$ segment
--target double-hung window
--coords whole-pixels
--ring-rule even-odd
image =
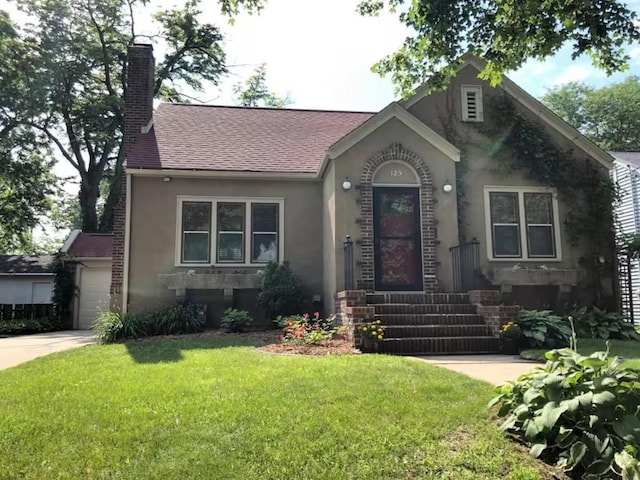
[[[245,199],[202,197],[178,197],[178,208],[179,228],[177,234],[176,265],[247,265],[281,261],[283,253],[282,232],[283,199]]]
[[[560,260],[560,251],[558,223],[558,209],[556,195],[553,189],[541,187],[485,187],[485,205],[487,229],[488,258],[495,260],[503,259],[540,260],[549,259]]]

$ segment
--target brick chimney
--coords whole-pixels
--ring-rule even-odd
[[[128,61],[127,65],[124,116],[123,149],[121,153],[124,157],[125,167],[127,158],[143,128],[148,125],[152,118],[153,112],[153,99],[155,62],[152,45],[142,44],[133,44],[128,47]],[[122,310],[123,304],[123,294],[125,238],[127,177],[123,169],[115,174],[121,174],[121,193],[114,217],[114,232],[112,259],[111,300],[112,309]]]

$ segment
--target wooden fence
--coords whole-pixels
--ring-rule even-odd
[[[41,318],[49,318],[53,316],[53,304],[0,304],[0,322],[5,321],[30,319]]]

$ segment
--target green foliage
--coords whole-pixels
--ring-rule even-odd
[[[574,478],[595,479],[605,478],[630,480],[639,478],[638,459],[640,455],[640,391],[639,387],[640,375],[636,370],[621,368],[622,358],[616,357],[609,362],[608,352],[596,352],[589,356],[583,356],[570,349],[547,351],[545,367],[519,377],[517,381],[500,384],[493,390],[497,395],[488,406],[499,405],[498,416],[507,417],[501,428],[532,444],[531,452],[534,456],[559,464]]]
[[[292,103],[292,100],[287,94],[284,98],[269,90],[266,79],[266,64],[263,63],[256,68],[253,74],[247,78],[244,82],[240,82],[234,85],[233,92],[235,96],[235,100],[238,105],[249,107],[257,107],[259,106],[277,108],[284,108]]]
[[[571,326],[568,321],[556,315],[553,315],[551,311],[521,310],[518,323],[526,344],[527,348],[556,348],[568,345],[572,333]]]
[[[500,337],[504,339],[521,340],[523,334],[522,330],[518,324],[511,321],[504,324],[500,329]]]
[[[66,261],[58,255],[55,260],[53,268],[54,278],[53,292],[52,299],[54,307],[54,314],[58,321],[70,328],[72,325],[72,320],[71,311],[73,298],[76,291],[75,278],[75,264]]]
[[[39,213],[38,207],[48,195],[50,164],[43,161],[54,150],[77,171],[81,181],[79,196],[83,231],[112,231],[113,213],[120,194],[120,174],[124,158],[121,152],[124,123],[124,93],[126,86],[127,47],[142,38],[137,28],[149,14],[150,3],[145,0],[106,0],[97,2],[48,0],[22,0],[16,3],[30,21],[20,28],[13,26],[3,11],[0,18],[0,152],[10,152],[17,157],[29,159],[30,163],[11,162],[12,167],[32,172],[21,176],[31,197],[29,204]],[[209,82],[216,85],[227,70],[220,30],[212,24],[202,23],[197,0],[187,0],[182,6],[161,10],[152,15],[152,26],[158,33],[144,39],[160,43],[164,55],[158,59],[154,95],[173,101],[187,101],[189,97],[180,92],[179,84],[197,91],[203,91]],[[228,16],[236,15],[242,7],[257,12],[262,6],[262,0],[220,0],[221,10]],[[111,188],[99,223],[98,217],[100,185],[106,176],[112,177]],[[17,218],[32,218],[26,212]],[[17,191],[12,194],[19,199]]]
[[[225,311],[221,321],[221,326],[229,332],[244,332],[251,324],[253,320],[247,311],[233,308],[230,308]]]
[[[275,319],[279,316],[283,316],[294,315],[299,312],[305,310],[306,301],[305,294],[302,282],[298,275],[293,272],[288,261],[286,261],[281,264],[270,262],[266,265],[264,276],[263,288],[257,298],[257,304],[264,308],[267,318],[271,319]]]
[[[55,331],[61,330],[64,328],[57,319],[47,318],[36,318],[32,319],[24,319],[4,321],[0,321],[0,336],[5,335],[22,335]]]
[[[579,309],[574,309],[571,313],[576,329],[578,337],[608,340],[609,339],[632,340],[640,340],[640,336],[635,330],[633,323],[627,321],[625,317],[619,313],[602,310],[596,307],[589,309],[583,307]]]
[[[604,304],[603,292],[599,277],[611,276],[614,268],[614,235],[612,207],[619,199],[619,193],[607,170],[590,159],[577,157],[574,152],[561,150],[540,124],[531,120],[517,110],[510,98],[504,96],[493,99],[486,107],[487,120],[480,129],[494,141],[489,142],[492,155],[501,162],[502,172],[514,168],[524,171],[531,179],[557,189],[558,195],[568,208],[564,224],[568,239],[573,245],[582,244],[586,253],[579,261],[590,274],[591,283],[587,287],[591,289],[595,304]]]
[[[360,336],[364,339],[369,339],[377,341],[383,340],[384,336],[384,331],[386,327],[382,326],[380,319],[375,321],[369,322],[363,325],[358,328]]]
[[[640,79],[636,76],[631,76],[622,81],[597,89],[578,82],[572,82],[548,91],[541,100],[561,117],[604,149],[616,151],[640,151],[640,119],[637,114],[640,108]]]
[[[390,74],[398,89],[406,94],[428,79],[432,89],[440,88],[452,77],[463,55],[467,52],[483,57],[488,63],[480,76],[495,85],[500,82],[504,72],[519,69],[527,59],[543,60],[557,53],[564,45],[570,44],[573,59],[583,54],[590,55],[595,66],[611,74],[625,68],[629,57],[624,53],[623,45],[640,39],[640,32],[634,24],[636,13],[620,1],[608,0],[587,4],[582,0],[554,1],[520,0],[493,1],[459,0],[442,1],[436,0],[361,0],[359,12],[364,15],[376,15],[387,6],[393,11],[400,10],[399,19],[411,32],[399,49],[376,64],[372,69],[381,75]]]
[[[101,343],[112,343],[120,340],[141,338],[158,335],[176,335],[203,332],[206,320],[204,313],[196,304],[177,304],[171,306],[163,307],[153,310],[139,312],[131,311],[123,315],[119,312],[103,311],[99,312],[98,317],[92,328],[95,337]]]
[[[286,317],[278,317],[276,322],[282,329],[281,339],[283,343],[298,344],[321,344],[331,339],[338,329],[333,327],[333,318],[320,318],[319,312],[315,312],[312,317],[307,313],[303,315],[294,315]]]

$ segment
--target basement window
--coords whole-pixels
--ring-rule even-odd
[[[462,120],[466,122],[482,122],[484,118],[483,115],[483,105],[482,86],[462,85],[461,89],[462,99]]]

